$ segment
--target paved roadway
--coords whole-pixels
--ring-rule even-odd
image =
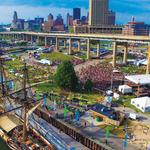
[[[150,114],[146,114],[139,112],[135,112],[133,109],[125,107],[126,108],[122,107],[115,107],[115,109],[120,111],[124,112],[124,109],[126,113],[133,113],[137,114],[139,118],[141,123],[147,124],[150,125]]]
[[[106,138],[104,129],[99,128],[101,127],[94,126],[92,127],[90,123],[86,122],[87,126],[85,128],[85,120],[82,119],[82,116],[80,119],[80,125],[76,125],[76,121],[74,119],[73,121],[74,123],[70,125],[71,124],[66,123],[63,119],[59,120],[63,122],[72,128],[74,128],[74,130],[78,131],[87,137],[91,138],[98,142],[105,143]],[[123,150],[123,139],[121,139],[117,137],[116,136],[111,134],[109,139],[109,143],[108,146],[109,146],[115,150]],[[128,144],[128,150],[141,150],[137,148],[137,147],[130,144]],[[56,113],[61,114],[59,115],[63,115],[64,110],[62,109],[57,109]],[[48,102],[48,105],[53,106],[54,104],[52,102]],[[55,113],[54,114],[55,116]]]
[[[51,37],[66,38],[70,38],[85,39],[89,38],[95,40],[102,40],[115,41],[122,42],[139,43],[150,43],[150,36],[133,36],[129,35],[131,36],[120,34],[94,34],[73,33],[74,34],[66,33],[44,33],[28,32],[1,32],[0,35],[3,34],[8,34],[12,35],[10,34],[26,35],[30,35],[42,37]]]

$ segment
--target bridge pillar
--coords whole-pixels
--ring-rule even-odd
[[[116,58],[117,46],[117,42],[113,42],[113,56],[112,65],[115,69],[116,65]]]
[[[24,33],[24,41],[26,41],[26,35]]]
[[[50,46],[54,45],[53,44],[53,38],[51,38],[50,41]]]
[[[56,39],[56,46],[55,50],[58,51],[59,51],[59,40],[57,36]]]
[[[87,39],[87,59],[89,60],[91,58],[90,53],[90,39]]]
[[[30,41],[31,40],[30,42],[33,44],[34,40],[33,36],[31,35]]]
[[[48,40],[46,36],[45,39],[45,46],[48,46]]]
[[[63,42],[64,42],[64,47],[66,50],[67,46],[67,40],[65,38]]]
[[[80,39],[76,42],[78,42],[78,50],[80,53],[81,47],[81,43]]]
[[[72,55],[72,39],[70,37],[69,42],[69,50],[68,54],[71,55]]]
[[[98,41],[97,46],[97,56],[99,59],[100,55],[100,43]]]
[[[124,50],[124,54],[123,63],[126,64],[127,64],[127,60],[128,48],[128,43],[125,43]]]
[[[148,45],[148,61],[147,65],[146,74],[150,74],[150,45]]]
[[[13,38],[15,41],[15,34],[13,34]],[[6,36],[9,37],[9,35]]]
[[[40,38],[41,37],[37,36],[36,41],[36,43],[39,43],[40,42]]]

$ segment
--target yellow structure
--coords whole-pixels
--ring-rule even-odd
[[[148,60],[146,73],[149,74],[150,74],[150,45],[148,45]]]

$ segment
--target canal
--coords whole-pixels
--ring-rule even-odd
[[[10,150],[6,143],[0,138],[0,150]]]

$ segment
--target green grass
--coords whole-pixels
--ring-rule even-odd
[[[88,104],[93,104],[97,102],[98,100],[101,101],[105,98],[101,95],[101,94],[93,92],[89,93],[81,92],[71,92],[60,89],[53,81],[53,83],[51,82],[47,83],[44,83],[39,85],[33,88],[36,89],[34,90],[41,92],[41,93],[48,92],[52,92],[52,90],[54,94],[55,93],[57,95],[63,95],[67,97],[68,99],[79,98],[77,99],[87,100],[88,102]]]
[[[135,107],[135,106],[131,104],[131,99],[135,98],[135,96],[133,95],[129,96],[131,95],[125,95],[127,96],[123,96],[119,99],[121,100],[116,100],[115,102],[122,106],[124,106],[130,108],[136,112],[142,112],[140,110]]]
[[[132,66],[134,65],[130,65],[126,67],[122,67],[120,68],[121,72],[125,73],[136,74],[145,74],[146,70],[144,67]]]
[[[52,61],[68,61],[72,59],[74,57],[72,56],[66,55],[62,53],[58,52],[51,52],[53,53],[43,54],[41,55],[41,59],[48,59]]]

